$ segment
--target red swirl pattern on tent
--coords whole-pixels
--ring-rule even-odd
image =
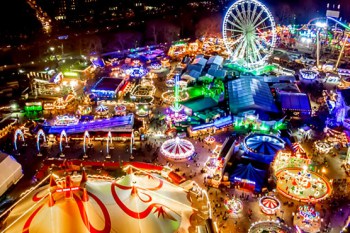
[[[260,199],[259,204],[262,211],[266,214],[275,214],[275,213],[280,207],[280,202],[275,197],[265,196]]]
[[[149,215],[153,208],[156,208],[156,212],[160,213],[161,209],[166,207],[162,205],[157,203],[154,203],[148,206],[144,211],[138,212],[133,211],[124,204],[119,197],[115,189],[118,188],[124,190],[131,190],[131,195],[136,195],[139,199],[141,201],[145,203],[148,203],[152,201],[152,197],[148,194],[142,191],[155,191],[160,189],[163,185],[163,181],[159,179],[159,185],[155,187],[145,188],[140,187],[136,186],[127,186],[121,185],[115,182],[112,183],[111,187],[111,191],[114,199],[120,208],[131,217],[138,219],[141,219],[146,217]],[[149,180],[150,179],[154,178],[152,176],[148,176]],[[143,198],[140,196],[144,196]],[[158,216],[159,218],[159,213]]]
[[[95,176],[89,180],[84,172],[82,176],[66,177],[56,181],[51,177],[50,184],[42,187],[38,190],[32,193],[13,209],[6,220],[4,232],[8,233],[17,232],[28,233],[35,232],[39,233],[56,231],[64,233],[84,233],[88,232],[97,233],[119,232],[138,233],[141,229],[153,233],[169,233],[177,231],[186,231],[190,225],[190,217],[194,212],[186,191],[152,174],[143,171],[131,166],[126,168],[127,174],[114,180],[110,177]]]
[[[93,225],[88,219],[86,209],[80,196],[75,193],[72,194],[75,201],[77,205],[79,210],[80,216],[86,227],[92,233],[106,233],[111,231],[111,221],[110,217],[106,208],[103,204],[101,200],[91,193],[88,192],[89,196],[93,198],[100,208],[102,212],[105,222],[105,227],[101,230],[96,229]],[[29,233],[31,226],[32,222],[37,215],[43,207],[44,205],[53,201],[53,203],[56,196],[56,199],[65,198],[61,197],[66,193],[60,193],[56,192],[58,187],[56,187],[52,194],[46,194],[41,197],[37,197],[43,190],[36,192],[32,198],[33,202],[38,202],[44,199],[48,199],[42,204],[38,207],[35,210],[29,217],[25,223],[23,228],[22,233]],[[79,186],[78,188],[73,190],[78,192],[82,190]]]
[[[263,206],[269,208],[273,209],[279,206],[278,202],[276,200],[268,198],[264,199],[262,202]]]

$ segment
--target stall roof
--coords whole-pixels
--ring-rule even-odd
[[[282,110],[286,110],[305,111],[311,111],[311,107],[308,95],[304,93],[281,93],[280,96]]]

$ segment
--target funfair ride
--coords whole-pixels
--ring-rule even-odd
[[[167,120],[170,122],[179,122],[183,121],[187,119],[187,115],[186,115],[180,112],[183,110],[183,106],[179,104],[180,99],[179,94],[180,96],[180,84],[179,86],[180,78],[180,74],[176,74],[175,77],[174,96],[174,103],[170,108],[170,112],[167,117]]]
[[[223,37],[224,43],[233,63],[250,71],[264,67],[267,60],[271,55],[275,46],[277,36],[275,22],[271,13],[266,6],[256,0],[239,0],[230,6],[224,18],[223,25]]]

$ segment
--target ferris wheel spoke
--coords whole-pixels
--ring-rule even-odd
[[[242,11],[242,16],[244,20],[245,24],[249,23],[248,22],[246,9],[245,11],[245,5],[244,1],[241,5]]]
[[[250,21],[251,19],[251,13],[250,15],[251,11],[251,2],[248,2],[247,9],[247,21],[250,22],[252,21]]]
[[[253,63],[255,63],[253,62],[257,59],[256,56],[254,49],[253,44],[254,43],[252,39],[251,39],[247,41],[248,46],[247,47],[248,49],[246,50],[250,52],[248,53],[249,55],[248,57],[250,62]]]
[[[255,23],[253,24],[255,28],[256,28],[263,23],[268,19],[271,17],[268,16],[266,17],[261,21],[259,21],[255,26]]]
[[[241,26],[237,25],[236,23],[229,20],[227,20],[228,23],[235,27],[240,28],[238,29],[243,30]],[[239,22],[237,21],[236,21],[237,23]],[[226,30],[228,30],[227,28]],[[241,30],[241,32],[242,32],[242,31]]]
[[[240,29],[242,29],[242,25],[243,26],[241,21],[232,13],[234,12],[230,12],[230,16],[236,21],[234,22],[238,24],[237,28],[239,26]]]
[[[255,3],[253,10],[253,11],[250,18],[250,22],[253,22],[256,12],[257,8],[257,6]]]
[[[233,41],[227,42],[227,46],[231,48],[229,49],[233,49],[234,48],[234,44],[235,45],[240,42],[241,42],[242,38],[243,40],[243,35],[239,35],[241,36],[237,39]]]
[[[260,28],[256,28],[260,30],[258,31],[266,30],[264,29],[268,29],[272,30],[274,28],[270,25],[268,26],[267,26]]]
[[[261,16],[264,11],[263,8],[254,19],[252,22],[252,25],[255,25],[256,24],[258,20]]]
[[[252,63],[254,62],[253,53],[252,49],[251,42],[252,41],[248,40],[247,41],[246,55],[248,62]]]
[[[258,50],[257,50],[260,56],[264,54],[267,54],[268,52],[268,51],[265,47],[261,45],[259,41],[256,40],[255,42],[258,47]],[[262,59],[261,57],[260,61]]]
[[[238,55],[237,55],[241,49],[243,45],[244,41],[245,40],[241,40],[236,48],[234,52],[233,57],[238,57]]]
[[[244,45],[241,47],[240,53],[239,51],[239,56],[237,57],[241,58],[244,58],[245,54],[247,54],[246,51],[247,47],[247,43],[245,39],[242,44]]]
[[[235,10],[240,21],[239,20],[240,24],[241,25],[243,25],[241,26],[246,25],[245,21],[242,16],[240,11],[238,11],[237,7]]]
[[[255,50],[254,56],[257,57],[256,62],[258,60],[262,60],[262,56],[261,56],[259,48],[258,48],[255,39],[253,42],[252,40],[252,45],[254,48],[254,52]]]
[[[229,31],[242,33],[244,32],[241,30],[233,29],[227,28],[226,31]]]

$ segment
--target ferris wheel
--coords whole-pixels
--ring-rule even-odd
[[[257,68],[263,66],[265,62],[272,53],[276,42],[276,31],[275,22],[271,13],[266,6],[256,0],[239,0],[230,6],[223,20],[223,37],[226,48],[231,57],[231,59],[239,65],[249,69]]]

